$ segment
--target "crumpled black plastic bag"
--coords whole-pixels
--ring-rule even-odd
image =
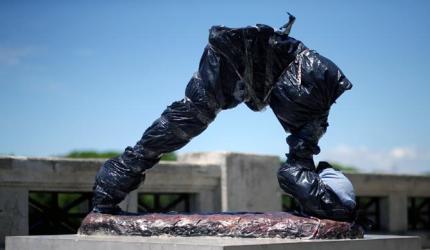
[[[209,44],[216,52],[220,54],[235,71],[245,88],[242,101],[246,103],[248,107],[255,111],[261,110],[269,104],[273,94],[275,99],[273,103],[275,114],[288,124],[295,128],[302,126],[305,122],[323,115],[327,116],[330,107],[344,91],[350,89],[352,85],[339,68],[328,59],[309,49],[301,42],[280,31],[276,31],[267,25],[258,24],[257,26],[251,26],[244,28],[229,28],[222,26],[215,26],[210,29]]]
[[[316,140],[314,152],[317,152],[316,143],[325,131],[325,123],[330,107],[343,92],[351,88],[351,84],[337,66],[329,60],[309,49],[301,42],[291,37],[285,32],[277,31],[266,25],[258,25],[242,28],[229,28],[222,26],[215,26],[210,29],[209,42],[203,53],[198,70],[192,77],[187,86],[184,98],[171,104],[162,114],[144,133],[134,147],[127,147],[121,156],[107,161],[98,172],[94,189],[94,205],[101,210],[108,211],[125,198],[126,194],[137,187],[143,172],[157,163],[163,153],[172,152],[184,146],[193,138],[203,132],[221,110],[232,108],[244,101],[251,110],[258,111],[270,106],[286,131],[294,133],[305,127],[305,135]],[[304,125],[314,123],[318,121],[318,131],[308,128]]]

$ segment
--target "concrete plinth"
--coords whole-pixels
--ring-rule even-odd
[[[250,238],[205,237],[170,237],[164,236],[160,237],[102,236],[59,235],[58,235],[54,236],[14,236],[6,238],[6,250],[44,250],[48,249],[65,250],[74,250],[78,249],[83,250],[140,250],[144,249],[157,250],[231,250],[279,250],[283,249],[296,250],[330,250],[334,249],[339,250],[416,250],[420,250],[420,241],[418,237],[408,236],[366,235],[364,239],[344,240],[301,240]]]
[[[309,239],[330,239],[363,238],[364,233],[362,228],[351,223],[308,217],[299,216],[285,212],[271,212],[261,213],[243,212],[241,213],[188,214],[173,213],[175,214],[151,213],[139,215],[113,215],[97,213],[91,213],[86,216],[78,230],[78,234],[85,235],[139,236],[160,236],[164,235],[193,237],[198,236],[213,236],[228,237],[251,238],[268,238]]]

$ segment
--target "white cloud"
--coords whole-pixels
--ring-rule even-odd
[[[378,172],[404,174],[409,174],[430,173],[430,149],[420,149],[416,147],[396,147],[389,149],[376,149],[365,147],[366,146],[357,147],[345,145],[340,145],[333,148],[324,149],[318,157],[319,160],[323,160],[332,161],[354,166],[365,172]]]
[[[410,148],[402,147],[396,147],[398,148],[394,148],[389,152],[390,156],[391,156],[396,159],[415,159],[417,156],[416,151]]]
[[[18,65],[22,60],[25,57],[32,53],[32,49],[28,47],[16,48],[8,47],[4,47],[0,46],[0,64],[7,65]]]

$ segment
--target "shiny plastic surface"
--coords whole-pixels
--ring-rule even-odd
[[[363,238],[363,232],[362,228],[352,223],[342,222],[299,216],[294,214],[283,212],[268,212],[264,213],[242,212],[235,213],[188,214],[178,213],[151,213],[136,215],[110,215],[98,213],[90,213],[83,221],[78,232],[79,235],[116,235],[149,237],[152,236],[205,236],[228,237],[257,238],[278,238],[301,239],[334,239]]]
[[[282,188],[302,202],[308,204],[308,211],[321,209],[321,205],[314,202],[333,195],[315,183],[320,183],[311,155],[319,153],[318,141],[328,126],[327,119],[330,107],[341,94],[352,87],[350,83],[338,67],[328,59],[309,49],[301,42],[288,35],[291,25],[284,27],[287,31],[277,31],[266,25],[257,25],[243,28],[229,28],[222,26],[215,26],[210,29],[209,42],[202,55],[198,71],[193,75],[186,88],[184,98],[171,104],[146,131],[134,147],[127,147],[120,157],[108,160],[101,168],[96,177],[94,204],[100,208],[113,207],[124,198],[126,194],[138,186],[145,170],[157,163],[163,153],[172,152],[184,146],[194,137],[203,132],[221,110],[232,108],[243,102],[252,110],[259,111],[269,105],[286,131],[291,133],[287,141],[290,147],[289,159],[282,169],[279,180]],[[306,197],[315,197],[308,202]],[[311,159],[311,163],[301,159]]]

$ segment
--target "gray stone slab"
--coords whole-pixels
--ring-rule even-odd
[[[126,250],[141,250],[145,249],[152,250],[258,250],[332,250],[332,249],[341,250],[420,250],[420,238],[411,236],[370,235],[366,235],[364,239],[344,240],[301,240],[281,239],[277,238],[273,239],[212,237],[175,237],[161,236],[157,237],[107,236],[56,235],[55,235],[53,236],[12,236],[6,238],[6,250],[49,250],[53,249],[62,250]]]

